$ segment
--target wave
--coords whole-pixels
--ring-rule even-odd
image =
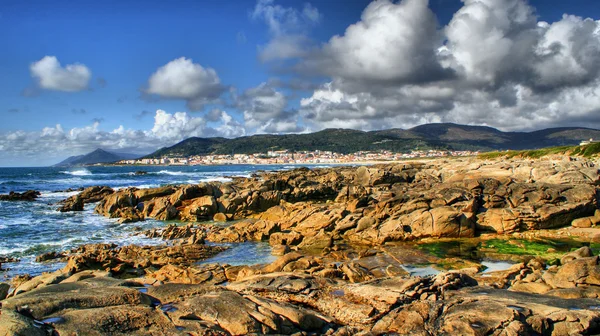
[[[77,176],[89,176],[93,175],[93,173],[86,169],[76,169],[78,170],[68,171],[61,171],[61,173]]]
[[[197,173],[190,172],[172,171],[165,170],[161,170],[161,171],[155,173],[158,174],[164,175],[179,176],[184,176],[193,175],[197,175]]]
[[[61,191],[42,191],[41,194],[40,198],[67,198],[78,194],[80,191],[63,192]]]
[[[53,248],[67,246],[71,243],[77,241],[82,241],[82,237],[74,237],[52,242],[45,242],[31,245],[24,242],[16,245],[20,247],[6,248],[0,248],[0,255],[10,255],[14,254],[33,255],[41,253]]]

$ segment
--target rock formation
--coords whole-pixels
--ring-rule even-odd
[[[35,277],[16,277],[1,306],[0,329],[10,335],[74,335],[235,335],[258,334],[333,335],[584,335],[600,333],[600,263],[592,248],[586,246],[551,258],[528,256],[504,270],[481,273],[486,267],[476,261],[416,252],[414,242],[456,239],[461,241],[477,239],[504,240],[535,234],[558,233],[587,235],[588,243],[597,237],[599,173],[593,161],[564,158],[539,160],[483,161],[474,159],[440,160],[395,164],[262,173],[224,183],[215,182],[145,189],[129,188],[111,192],[101,188],[74,196],[64,203],[65,211],[78,210],[80,204],[98,202],[95,212],[127,223],[148,218],[193,222],[140,232],[146,236],[165,240],[164,245],[148,246],[85,245],[66,253],[43,255],[39,260],[59,256],[66,259],[65,268]],[[268,264],[237,266],[201,261],[224,250],[220,242],[268,241],[278,259]],[[405,262],[429,264],[444,270],[435,275],[411,276]],[[7,288],[0,283],[0,295]]]

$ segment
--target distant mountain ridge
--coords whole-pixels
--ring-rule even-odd
[[[87,154],[83,155],[72,156],[54,165],[58,167],[75,166],[79,166],[95,164],[100,163],[109,163],[116,162],[121,160],[130,159],[134,159],[140,157],[141,155],[121,153],[110,152],[102,149],[97,149]]]
[[[191,137],[172,146],[160,149],[144,158],[175,157],[214,154],[240,154],[265,153],[270,150],[282,150],[286,149],[291,151],[316,150],[334,151],[340,153],[350,153],[360,151],[390,150],[396,152],[404,152],[416,149],[476,150],[483,151],[510,149],[514,150],[543,148],[552,146],[577,145],[583,140],[591,138],[600,139],[600,130],[578,127],[552,128],[529,132],[504,132],[494,128],[485,126],[473,126],[448,123],[424,124],[410,129],[393,129],[373,131],[363,131],[348,129],[326,129],[318,132],[305,134],[257,135],[229,139],[223,138],[207,138]]]

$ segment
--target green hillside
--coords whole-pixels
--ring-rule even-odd
[[[435,149],[488,151],[499,150],[514,150],[533,149],[553,146],[578,145],[583,139],[595,138],[600,139],[600,130],[581,128],[559,128],[547,129],[531,132],[504,132],[490,127],[480,126],[471,126],[446,123],[444,124],[430,124],[418,126],[411,129],[392,129],[368,132],[348,129],[328,129],[313,133],[277,135],[255,135],[231,139],[221,138],[190,138],[170,147],[163,148],[147,156],[148,158],[171,157],[213,154],[240,154],[263,153],[272,150],[306,151],[321,150],[342,153],[351,153],[359,151],[372,151],[387,150],[395,152],[407,152],[415,149],[424,150]]]

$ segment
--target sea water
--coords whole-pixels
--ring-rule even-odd
[[[217,166],[96,166],[81,168],[63,168],[55,167],[33,168],[0,168],[0,194],[6,194],[11,191],[20,192],[28,190],[36,190],[41,192],[41,197],[32,202],[19,201],[13,202],[0,201],[0,257],[12,257],[21,260],[15,263],[6,263],[1,266],[9,270],[0,271],[0,279],[26,273],[33,275],[55,270],[65,266],[60,262],[36,263],[35,257],[45,252],[69,250],[83,244],[96,243],[115,243],[119,245],[139,244],[148,245],[162,243],[157,239],[151,239],[139,234],[140,230],[163,226],[164,222],[150,219],[142,222],[123,224],[118,224],[116,219],[110,219],[94,213],[94,204],[87,204],[84,211],[62,213],[57,211],[57,202],[77,193],[64,190],[98,185],[111,187],[117,189],[128,187],[148,188],[166,185],[193,184],[205,181],[227,181],[236,176],[249,176],[259,170],[273,171],[294,168],[294,166],[272,165],[268,166],[250,165],[223,165]],[[246,244],[234,247],[221,257],[213,259],[214,262],[227,262],[232,264],[247,263],[259,263],[271,261],[270,249],[260,244]],[[147,173],[142,175],[135,173],[141,170]]]

